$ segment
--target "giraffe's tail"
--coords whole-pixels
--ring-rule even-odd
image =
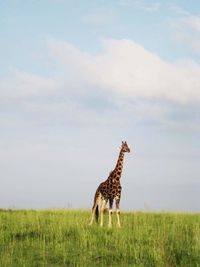
[[[95,211],[95,219],[98,224],[99,212],[98,205],[97,204]]]

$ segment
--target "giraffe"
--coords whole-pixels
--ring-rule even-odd
[[[103,212],[105,208],[108,201],[109,201],[109,221],[108,226],[111,227],[112,225],[112,212],[113,202],[115,199],[116,207],[117,223],[118,227],[121,227],[119,213],[120,215],[119,203],[120,205],[121,192],[122,186],[121,188],[120,180],[122,172],[123,166],[124,155],[127,151],[129,154],[130,150],[128,146],[126,142],[122,142],[118,159],[116,166],[113,171],[111,171],[108,177],[105,181],[100,184],[96,191],[94,198],[94,203],[92,209],[92,215],[91,220],[89,225],[92,225],[95,216],[98,223],[99,212],[98,211],[98,205],[101,200],[100,215],[100,225],[103,226]]]

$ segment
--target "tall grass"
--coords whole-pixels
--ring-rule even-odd
[[[89,211],[75,210],[49,210],[45,211],[25,210],[12,210],[8,211],[2,210],[0,213],[0,266],[5,267],[11,266],[16,267],[25,266],[29,267],[33,266],[37,267],[44,266],[108,266],[157,266],[161,267],[186,266],[200,266],[200,215],[196,214],[158,213],[125,213],[121,215],[122,228],[117,228],[114,220],[112,229],[108,229],[107,224],[102,228],[98,225],[88,226],[90,215]],[[108,219],[105,215],[105,222]]]

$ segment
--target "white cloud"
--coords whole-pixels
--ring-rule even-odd
[[[55,91],[58,85],[57,81],[51,78],[45,78],[41,76],[15,69],[11,70],[12,79],[5,79],[0,81],[0,98],[10,98],[14,99],[32,97],[45,96],[55,94]]]
[[[181,19],[180,23],[181,22],[184,25],[186,25],[192,29],[194,29],[196,31],[200,32],[200,16],[188,16],[188,17]]]
[[[114,16],[110,14],[103,14],[99,13],[95,13],[93,14],[89,14],[82,17],[82,21],[87,24],[97,26],[104,26],[109,24],[113,22],[114,20]]]
[[[176,19],[174,19],[171,21],[171,25],[174,32],[175,39],[183,44],[188,46],[188,47],[192,48],[193,51],[199,54],[200,54],[200,16],[199,16],[187,15],[189,16],[184,16],[180,18]]]
[[[142,5],[142,2],[139,6],[139,8],[149,12],[153,12],[158,11],[160,7],[160,3],[155,2],[155,3],[148,4],[150,3],[146,4],[148,3],[143,3]]]
[[[82,51],[70,43],[51,39],[47,41],[50,53],[53,57],[52,59],[62,70],[60,75],[52,78],[37,75],[17,70],[12,70],[13,76],[12,80],[4,80],[0,81],[0,97],[15,98],[19,98],[47,96],[80,95],[90,94],[95,92],[103,92],[117,98],[121,97],[138,98],[149,100],[155,99],[166,101],[170,101],[181,104],[191,104],[200,101],[200,65],[191,60],[187,60],[171,63],[165,61],[153,53],[133,41],[124,39],[119,40],[113,39],[104,39],[102,42],[103,48],[101,53],[93,54]]]
[[[197,32],[200,32],[200,16],[189,15],[187,16],[183,16],[179,18],[175,19],[172,20],[171,25],[179,30],[184,30],[188,31],[189,30],[193,30]]]
[[[169,4],[168,7],[169,10],[174,11],[176,14],[181,15],[190,15],[190,13],[181,7],[173,3],[174,4]]]
[[[87,87],[100,88],[111,92],[115,95],[127,97],[135,97],[149,99],[159,99],[181,103],[192,103],[200,100],[200,66],[196,63],[192,61],[180,61],[174,64],[166,62],[157,56],[131,40],[125,40],[105,39],[103,42],[103,52],[97,55],[94,55],[83,52],[74,46],[66,42],[61,42],[54,40],[49,40],[49,46],[53,51],[58,61],[62,63],[69,72],[71,77],[75,77],[80,83],[89,85]]]
[[[119,2],[118,2],[120,6],[132,6],[138,9],[148,12],[155,12],[159,10],[161,5],[160,3],[156,2],[149,3],[149,2],[141,0],[119,0]]]
[[[10,120],[9,124],[15,123],[15,116],[20,116],[20,112],[25,112],[30,115],[34,124],[42,123],[49,123],[53,120],[61,124],[66,123],[80,125],[118,125],[119,119],[124,124],[150,123],[155,124],[159,123],[165,127],[183,130],[183,124],[186,123],[189,131],[199,131],[199,127],[194,126],[198,123],[196,119],[185,120],[184,117],[188,112],[187,107],[192,107],[199,103],[200,99],[200,67],[197,63],[188,60],[175,63],[174,64],[166,62],[159,57],[138,44],[130,40],[103,39],[102,44],[103,50],[97,54],[93,54],[82,51],[70,43],[50,39],[48,42],[48,50],[51,56],[51,60],[55,63],[61,71],[56,75],[54,74],[53,78],[49,78],[16,70],[11,71],[14,79],[0,82],[0,99],[4,106],[8,104],[6,110],[11,109],[14,113],[19,111],[19,115],[6,115],[0,118],[3,125]],[[176,113],[174,106],[181,106],[182,111],[178,110],[179,113],[183,112],[183,116],[176,120],[174,116],[170,116],[169,111]],[[3,100],[13,100],[9,103]]]

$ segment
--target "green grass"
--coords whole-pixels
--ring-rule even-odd
[[[118,229],[115,225],[115,214],[113,214],[113,227],[109,230],[107,226],[108,215],[105,215],[105,220],[106,225],[102,228],[98,225],[88,226],[90,215],[90,211],[74,210],[70,211],[66,210],[48,210],[44,211],[26,210],[0,210],[0,267],[7,267],[11,266],[16,267],[25,266],[29,267],[33,266],[37,267],[44,266],[85,266],[89,267],[98,266],[148,266],[168,267],[179,266],[200,266],[200,214],[158,213],[144,213],[140,212],[132,213],[122,213],[121,218],[122,228]]]

